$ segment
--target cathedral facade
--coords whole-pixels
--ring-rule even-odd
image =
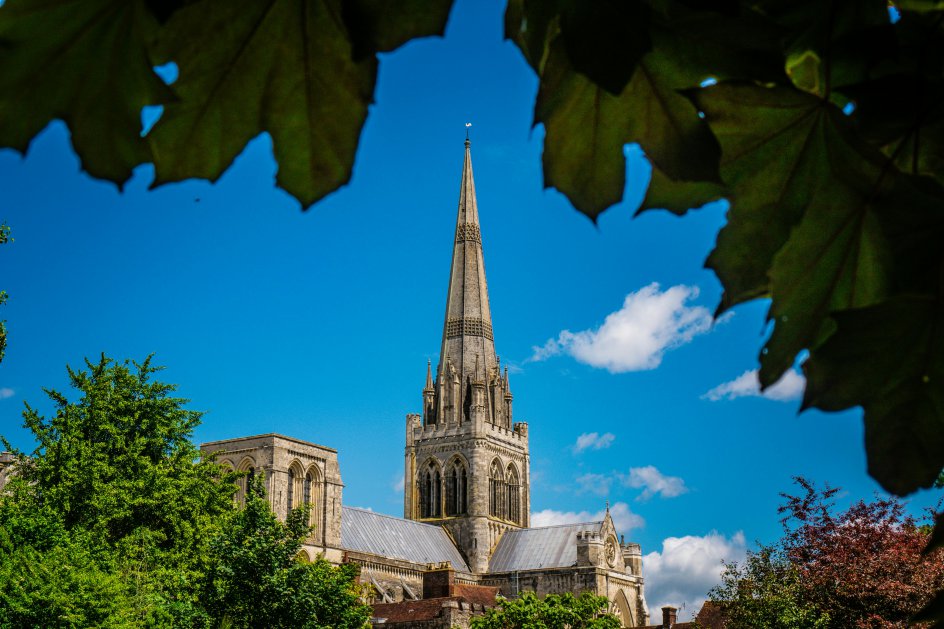
[[[435,369],[429,363],[422,393],[422,413],[406,415],[403,519],[343,506],[341,474],[336,450],[277,434],[232,439],[203,444],[203,451],[218,452],[219,463],[250,474],[263,472],[272,508],[281,518],[294,506],[310,504],[312,532],[305,545],[302,560],[322,555],[332,562],[355,562],[361,566],[361,579],[374,587],[376,624],[391,627],[467,626],[468,618],[488,607],[483,587],[509,598],[527,590],[540,594],[590,591],[607,597],[624,627],[648,625],[639,544],[624,542],[607,510],[601,521],[536,528],[530,526],[530,461],[527,423],[514,421],[512,392],[507,368],[503,369],[495,349],[469,140],[466,144],[440,353]],[[440,614],[421,621],[421,614]],[[244,485],[236,499],[244,499]],[[442,604],[429,605],[433,597]]]

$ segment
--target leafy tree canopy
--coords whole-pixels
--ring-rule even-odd
[[[618,618],[606,611],[609,603],[606,597],[597,596],[589,592],[584,592],[577,597],[569,593],[561,595],[550,594],[541,599],[532,592],[525,592],[515,599],[501,599],[497,607],[488,611],[484,616],[472,618],[470,625],[471,629],[617,629],[621,626]]]
[[[333,567],[324,560],[302,564],[295,558],[309,530],[306,512],[298,508],[284,525],[270,511],[260,480],[253,481],[246,510],[234,509],[235,473],[226,473],[210,459],[201,459],[190,437],[202,414],[183,408],[187,400],[174,396],[175,386],[155,381],[150,357],[141,363],[118,363],[103,356],[98,362],[86,361],[87,370],[68,370],[70,383],[79,394],[77,401],[51,389],[46,391],[56,410],[49,418],[28,405],[23,416],[38,445],[31,453],[16,452],[15,471],[0,498],[0,626],[61,627],[217,627],[225,621],[234,627],[363,627],[370,609],[359,603],[356,566]]]
[[[804,492],[799,496],[785,495],[786,502],[782,507],[785,536],[775,544],[750,553],[743,564],[726,564],[720,585],[710,592],[710,598],[722,607],[727,623],[734,629],[764,626],[785,629],[824,629],[853,627],[888,628],[911,626],[912,617],[944,586],[944,550],[926,552],[930,541],[930,527],[920,526],[913,518],[904,515],[902,502],[894,499],[877,499],[868,503],[859,501],[842,513],[836,514],[833,499],[839,490],[833,488],[819,489],[800,477],[797,481]]]
[[[206,603],[216,617],[229,619],[233,627],[250,629],[257,627],[319,629],[354,629],[363,627],[372,610],[362,602],[364,592],[357,582],[359,571],[356,565],[347,563],[335,569],[321,556],[312,563],[298,559],[303,540],[309,533],[309,509],[304,505],[292,510],[284,523],[279,521],[268,506],[260,474],[248,478],[246,508],[238,512],[224,532],[212,542],[212,560],[206,575]]]

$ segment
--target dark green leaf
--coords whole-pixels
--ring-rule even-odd
[[[505,15],[505,37],[515,43],[522,52],[529,64],[540,76],[543,72],[543,67],[549,48],[550,43],[559,32],[560,20],[559,0],[509,0]]]
[[[913,622],[934,622],[930,629],[938,629],[944,626],[944,591],[937,593],[932,600],[919,611],[911,620]]]
[[[944,1],[940,0],[894,0],[893,4],[899,9],[907,11],[924,12],[939,11],[944,10]]]
[[[215,0],[205,0],[177,11],[167,24],[160,48],[160,61],[176,61],[181,75],[174,86],[181,102],[170,104],[150,134],[156,170],[155,185],[195,177],[217,180],[250,140],[265,131],[271,135],[278,167],[277,184],[307,207],[349,180],[358,139],[371,100],[376,74],[376,59],[352,62],[352,46],[341,19],[341,0],[270,0],[246,4]]]
[[[343,4],[344,19],[354,41],[353,52],[355,60],[361,60],[375,53],[391,51],[414,38],[443,34],[452,5],[454,0],[346,0]]]
[[[592,218],[622,198],[625,174],[624,144],[638,141],[656,168],[672,179],[690,181],[717,180],[716,167],[719,147],[689,101],[677,91],[672,81],[678,77],[673,60],[657,52],[650,53],[643,59],[623,93],[617,97],[599,87],[571,68],[559,40],[551,48],[540,87],[535,112],[535,121],[544,123],[546,132],[543,160],[546,186],[552,186],[564,193],[577,208]]]
[[[889,248],[868,192],[836,181],[830,186],[820,188],[807,207],[803,220],[792,232],[786,244],[776,255],[769,273],[772,301],[768,317],[775,322],[774,330],[761,355],[761,368],[758,375],[762,388],[773,385],[791,367],[798,352],[814,345],[823,335],[823,324],[830,312],[874,304],[884,298],[888,291],[892,266]]]
[[[83,168],[93,176],[121,184],[129,179],[135,166],[151,160],[147,144],[141,137],[141,110],[143,106],[171,101],[173,96],[153,71],[146,47],[156,33],[157,23],[141,0],[9,0],[0,11],[0,41],[4,44],[3,60],[0,64],[0,145],[25,153],[33,137],[55,119],[63,119],[71,130],[73,147],[81,159]]]
[[[730,191],[731,208],[728,213],[728,223],[719,234],[716,246],[705,264],[716,272],[724,288],[719,312],[745,301],[766,295],[769,291],[768,271],[776,254],[786,241],[792,228],[800,219],[815,190],[830,178],[830,166],[825,146],[823,101],[786,87],[766,88],[751,84],[728,83],[718,85],[691,93],[693,101],[706,115],[706,119],[722,147],[721,174]]]
[[[944,465],[944,313],[938,300],[930,297],[900,296],[875,306],[834,314],[837,327],[834,335],[812,354],[803,367],[808,381],[803,405],[833,412],[861,404],[865,410],[866,446],[870,473],[887,491],[904,496],[920,487],[931,487]]]
[[[649,6],[640,0],[597,0],[590,2],[583,0],[566,0],[560,18],[561,38],[572,68],[585,75],[598,85],[617,96],[623,91],[632,76],[638,62],[652,47],[649,32]]]
[[[923,552],[927,554],[944,547],[944,513],[937,513],[935,516],[935,523],[927,545]]]
[[[663,209],[680,216],[686,213],[689,209],[698,208],[710,202],[723,198],[725,190],[722,185],[710,182],[677,182],[673,181],[663,174],[657,167],[653,166],[650,181],[644,198],[638,210],[637,215],[645,211],[655,209]]]

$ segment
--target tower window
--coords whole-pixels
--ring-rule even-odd
[[[438,466],[432,461],[421,473],[419,481],[420,515],[421,518],[437,518],[442,517],[442,478]]]
[[[460,460],[455,460],[450,466],[446,478],[446,516],[453,516],[465,515],[467,502],[467,489],[466,484],[467,476],[465,467]]]

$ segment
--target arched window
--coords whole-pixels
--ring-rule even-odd
[[[244,505],[246,501],[247,492],[249,484],[255,473],[255,466],[254,461],[248,457],[241,461],[237,471],[244,473],[238,480],[238,489],[236,495],[237,504]]]
[[[307,520],[310,525],[311,519],[312,488],[312,476],[310,472],[305,476],[304,485],[304,503],[309,506],[308,516]]]
[[[489,474],[489,514],[494,517],[505,518],[504,509],[505,505],[504,488],[505,484],[504,477],[500,462],[496,459],[491,463]]]
[[[518,472],[514,465],[509,463],[506,473],[506,494],[505,519],[520,525],[520,484]]]
[[[420,515],[421,518],[437,518],[442,517],[442,477],[436,462],[431,460],[428,464],[422,468],[419,479]]]
[[[445,508],[447,516],[457,516],[466,514],[467,494],[466,484],[467,476],[465,466],[462,461],[457,458],[451,463],[446,474],[446,504]]]
[[[288,472],[287,501],[287,508],[290,510],[295,507],[294,499],[295,495],[295,486],[296,474],[294,468],[290,468]]]

